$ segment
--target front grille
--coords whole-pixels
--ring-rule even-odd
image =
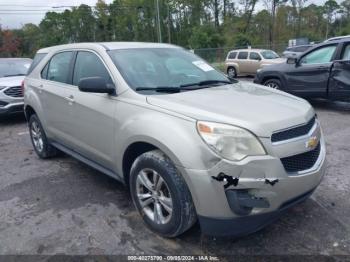
[[[21,86],[13,86],[15,87],[11,87],[4,91],[4,92],[7,96],[16,97],[16,98],[19,97],[23,97],[22,90]]]
[[[294,138],[308,134],[311,129],[314,125],[316,119],[314,116],[309,122],[303,125],[297,127],[282,131],[272,134],[271,139],[272,142],[277,142],[286,140]]]
[[[285,169],[288,173],[293,173],[309,169],[313,167],[317,161],[317,160],[319,156],[321,147],[320,143],[319,143],[316,148],[312,150],[305,153],[283,158],[281,158],[281,161]]]

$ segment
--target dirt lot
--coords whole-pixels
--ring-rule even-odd
[[[313,103],[323,126],[328,148],[328,164],[327,173],[323,181],[311,198],[304,203],[292,209],[278,221],[259,232],[237,240],[229,239],[220,239],[202,236],[198,225],[184,235],[174,240],[168,240],[157,236],[144,227],[132,204],[126,189],[119,183],[75,160],[67,156],[44,161],[36,156],[31,146],[24,117],[0,122],[0,254],[148,254],[171,254],[182,255],[195,254],[218,255],[286,255],[301,254],[350,255],[350,109],[350,104],[334,103],[319,101]]]

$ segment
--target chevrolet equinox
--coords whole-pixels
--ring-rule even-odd
[[[156,233],[166,237],[175,237],[186,231],[198,220],[204,234],[222,236],[241,236],[258,230],[281,215],[283,211],[309,197],[321,181],[325,168],[325,144],[319,122],[312,107],[304,100],[280,91],[247,82],[230,82],[226,76],[192,53],[179,47],[167,44],[114,42],[110,43],[85,43],[56,46],[39,50],[38,54],[42,59],[25,79],[25,112],[34,149],[40,158],[50,158],[62,151],[127,185],[136,208],[147,226]]]

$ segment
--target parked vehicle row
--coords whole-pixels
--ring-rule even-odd
[[[125,184],[130,188],[132,199],[146,225],[155,232],[165,237],[175,237],[186,231],[198,220],[204,233],[212,235],[231,235],[240,236],[258,230],[280,216],[284,210],[308,198],[321,181],[325,170],[325,143],[319,122],[311,105],[304,100],[274,89],[246,82],[230,82],[226,76],[195,55],[174,45],[147,43],[87,43],[63,45],[39,50],[37,55],[41,60],[25,79],[25,115],[28,120],[31,140],[36,153],[41,158],[54,157],[59,149]],[[262,50],[256,53],[262,61],[276,55]],[[251,57],[253,51],[243,51],[245,57]]]

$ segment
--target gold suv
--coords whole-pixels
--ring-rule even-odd
[[[237,50],[233,50],[228,53],[225,63],[225,69],[229,77],[233,78],[239,75],[256,75],[257,70],[267,65],[282,63],[286,61],[284,58],[280,58],[278,54],[271,50],[257,49],[241,49]]]

